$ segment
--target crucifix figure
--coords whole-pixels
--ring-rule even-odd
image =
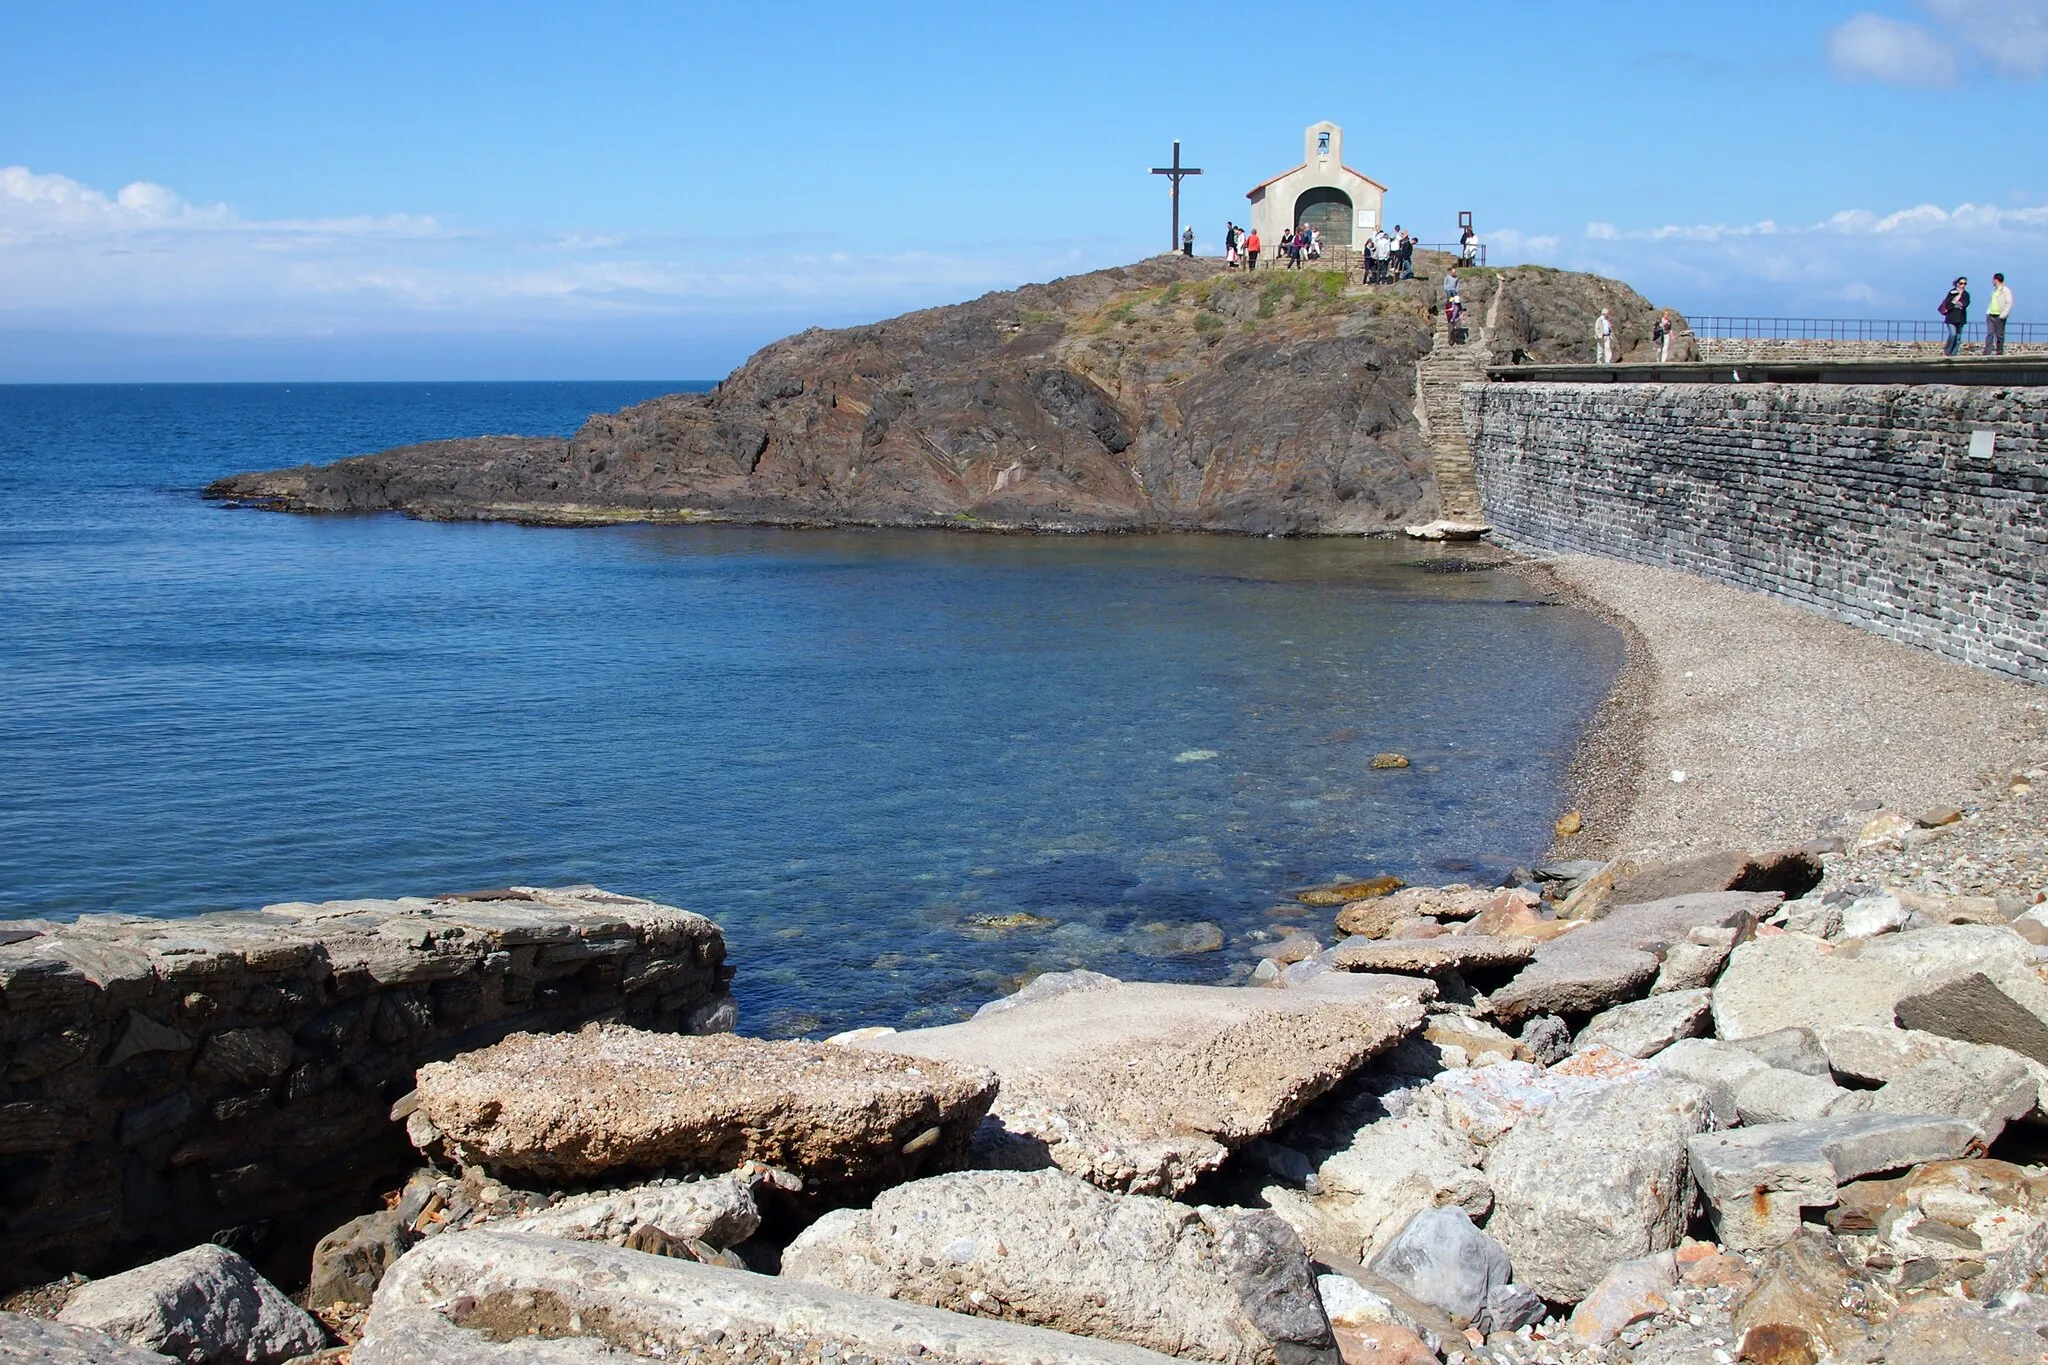
[[[1151,174],[1170,176],[1172,211],[1172,235],[1170,241],[1170,251],[1180,251],[1182,247],[1179,213],[1179,202],[1181,181],[1184,177],[1203,174],[1200,168],[1183,168],[1180,163],[1180,140],[1175,140],[1173,144],[1173,163],[1171,167],[1151,169]]]

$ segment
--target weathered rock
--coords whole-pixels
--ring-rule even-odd
[[[1793,1026],[1819,1030],[1853,1024],[1890,1025],[1899,1002],[1954,976],[1981,971],[1997,980],[2032,971],[2032,946],[2006,928],[1982,926],[1955,926],[1884,935],[1867,940],[1830,944],[1795,934],[1761,938],[1738,947],[1714,988],[1715,1034],[1735,1041]]]
[[[1431,1088],[1440,1101],[1442,1116],[1453,1128],[1480,1147],[1491,1143],[1525,1119],[1571,1099],[1646,1080],[1658,1075],[1651,1065],[1596,1045],[1550,1068],[1518,1063],[1504,1063],[1469,1071],[1448,1072],[1438,1077]]]
[[[1917,927],[1961,924],[2006,925],[2012,917],[1993,896],[1955,896],[1897,887],[1892,893],[1910,916],[1909,922]]]
[[[1894,894],[1880,893],[1872,896],[1860,897],[1842,908],[1839,935],[1843,939],[1874,937],[1881,934],[1903,931],[1908,925],[1911,915]]]
[[[2031,991],[2014,979],[1996,982],[1982,972],[1968,972],[1923,991],[1902,995],[1895,1007],[1896,1021],[1903,1027],[1976,1044],[2005,1047],[2037,1062],[2048,1063],[2048,990],[2033,979]]]
[[[1769,1067],[1798,1073],[1811,1077],[1827,1078],[1830,1073],[1829,1059],[1817,1032],[1811,1028],[1793,1027],[1732,1040],[1732,1045],[1756,1056]]]
[[[1872,1220],[1876,1234],[1899,1263],[1942,1262],[1956,1269],[1956,1280],[1987,1272],[1989,1280],[1970,1286],[1977,1297],[1987,1298],[2010,1289],[2022,1289],[2048,1269],[2038,1259],[2027,1265],[2048,1221],[2048,1179],[2006,1162],[1990,1160],[1932,1161],[1881,1187],[1889,1196]]]
[[[1679,1040],[1696,1036],[1706,1023],[1711,1009],[1711,992],[1703,989],[1657,995],[1616,1006],[1595,1016],[1574,1042],[1576,1050],[1597,1044],[1639,1059],[1651,1057]]]
[[[1317,1170],[1321,1208],[1350,1232],[1350,1243],[1343,1255],[1369,1264],[1418,1212],[1437,1207],[1456,1207],[1473,1218],[1483,1218],[1492,1206],[1492,1190],[1478,1168],[1479,1152],[1464,1136],[1429,1112],[1419,1112],[1378,1120],[1360,1129],[1347,1147],[1329,1156]]]
[[[1172,1358],[1126,1344],[1073,1337],[1032,1327],[858,1295],[816,1285],[586,1243],[480,1230],[429,1239],[402,1258],[381,1285],[353,1358],[355,1365],[535,1365],[625,1357],[687,1359],[710,1365],[738,1365],[772,1359],[813,1360],[862,1356],[893,1362],[908,1359],[1004,1365],[1163,1365]]]
[[[182,1253],[105,1279],[90,1281],[75,1289],[59,1315],[59,1321],[97,1330],[131,1344],[198,1365],[240,1362],[250,1365],[274,1365],[320,1348],[326,1341],[324,1329],[238,1255],[216,1245],[205,1244]]]
[[[1336,928],[1342,934],[1372,938],[1387,937],[1387,927],[1404,919],[1427,917],[1442,920],[1471,919],[1503,893],[1460,885],[1443,887],[1411,887],[1398,890],[1383,898],[1358,901],[1345,905],[1336,918]]]
[[[1820,938],[1834,938],[1840,936],[1843,924],[1843,910],[1838,901],[1816,895],[1788,902],[1782,908],[1782,927],[1788,932]]]
[[[171,1358],[152,1351],[140,1349],[94,1329],[40,1319],[13,1312],[0,1312],[0,1361],[14,1365],[165,1365]]]
[[[871,1210],[840,1210],[814,1223],[785,1250],[781,1269],[785,1278],[1143,1346],[1180,1357],[1258,1365],[1335,1355],[1307,1256],[1294,1232],[1270,1211],[1200,1210],[1161,1199],[1111,1194],[1064,1172],[971,1171],[936,1177],[884,1191]]]
[[[1612,1265],[1676,1247],[1693,1209],[1693,1185],[1688,1176],[1688,1142],[1711,1121],[1706,1092],[1691,1083],[1652,1070],[1653,1079],[1568,1099],[1519,1123],[1489,1149],[1484,1166],[1495,1192],[1496,1206],[1488,1227],[1513,1258],[1518,1280],[1553,1300],[1574,1302],[1585,1296]]]
[[[1549,1313],[1548,1306],[1538,1293],[1523,1286],[1511,1284],[1490,1290],[1486,1302],[1474,1320],[1474,1327],[1487,1336],[1497,1332],[1514,1332],[1542,1321]]]
[[[1740,1118],[1737,1100],[1738,1088],[1752,1076],[1769,1069],[1766,1063],[1754,1054],[1729,1044],[1707,1039],[1683,1039],[1657,1054],[1653,1063],[1660,1069],[1701,1086],[1707,1093],[1716,1126],[1734,1126]]]
[[[1391,1323],[1371,1323],[1361,1327],[1337,1329],[1335,1333],[1344,1365],[1437,1365],[1439,1355],[1410,1330]]]
[[[1693,930],[1685,941],[1674,944],[1667,952],[1651,990],[1653,995],[1710,987],[1726,964],[1737,938],[1737,931],[1730,929],[1707,928]]]
[[[1699,855],[1682,860],[1648,865],[1615,879],[1610,903],[1617,906],[1648,903],[1672,898],[1719,891],[1772,892],[1789,897],[1802,895],[1821,880],[1822,870],[1817,859],[1799,849],[1757,853],[1729,850]]]
[[[1456,1326],[1442,1311],[1407,1294],[1403,1289],[1360,1267],[1348,1267],[1346,1273],[1318,1275],[1317,1289],[1347,1365],[1353,1365],[1352,1358],[1360,1339],[1369,1337],[1371,1328],[1397,1327],[1423,1345],[1432,1360],[1461,1336]]]
[[[1907,1303],[1886,1325],[1881,1358],[1885,1365],[1984,1365],[1988,1362],[2024,1362],[2038,1359],[2043,1352],[2043,1338],[2037,1326],[1992,1314],[1976,1304],[1942,1295]]]
[[[1734,1099],[1741,1122],[1751,1126],[1810,1120],[1841,1111],[1851,1093],[1823,1078],[1774,1067],[1764,1067],[1736,1085]]]
[[[1444,1311],[1458,1324],[1470,1322],[1484,1306],[1491,1291],[1508,1286],[1513,1276],[1508,1253],[1495,1239],[1477,1229],[1462,1208],[1428,1208],[1416,1213],[1372,1261],[1371,1270],[1415,1297]]]
[[[1312,957],[1322,951],[1322,945],[1312,936],[1304,934],[1295,934],[1280,941],[1265,953],[1265,957],[1280,966],[1286,966]]]
[[[1997,1140],[2007,1124],[2035,1110],[2039,1091],[2038,1081],[2023,1059],[2009,1053],[1980,1050],[1974,1055],[1929,1060],[1900,1072],[1870,1096],[1870,1112],[1949,1115],[1970,1121],[1980,1132],[1986,1145]]]
[[[1267,1135],[1344,1077],[1418,1028],[1434,985],[1425,979],[1331,973],[1288,991],[1148,984],[1066,995],[958,1025],[902,1032],[856,1045],[872,1051],[989,1069],[1003,1084],[991,1113],[1000,1125],[990,1137],[1009,1151],[999,1164],[1014,1165],[1034,1156],[1112,1189],[1178,1194],[1252,1138]]]
[[[1866,1325],[1842,1303],[1850,1282],[1848,1267],[1822,1234],[1808,1233],[1788,1239],[1773,1255],[1754,1289],[1735,1307],[1734,1324],[1741,1358],[1750,1361],[1795,1361],[1804,1356],[1811,1361],[1843,1353],[1866,1337]]]
[[[703,1242],[718,1248],[730,1248],[752,1236],[760,1225],[760,1214],[749,1183],[730,1174],[709,1180],[669,1182],[569,1197],[541,1210],[495,1222],[498,1227],[528,1235],[623,1245],[641,1228],[657,1229],[675,1240]]]
[[[1504,1031],[1483,1020],[1455,1014],[1431,1015],[1421,1034],[1424,1040],[1442,1049],[1455,1048],[1466,1057],[1468,1064],[1476,1064],[1474,1059],[1490,1056],[1508,1060],[1528,1061],[1533,1059],[1527,1046]]]
[[[1519,1039],[1531,1055],[1526,1059],[1548,1066],[1562,1061],[1570,1055],[1572,1039],[1571,1027],[1555,1015],[1537,1015],[1524,1022]]]
[[[1531,965],[1489,997],[1489,1011],[1506,1024],[1540,1013],[1588,1014],[1645,994],[1658,975],[1665,951],[1699,927],[1730,928],[1745,926],[1778,904],[1776,893],[1719,892],[1638,905],[1623,905],[1604,919],[1540,945]]]
[[[1701,1193],[1710,1204],[1720,1241],[1733,1250],[1757,1250],[1783,1243],[1799,1229],[1802,1209],[1833,1206],[1839,1184],[1876,1173],[1969,1154],[1981,1141],[1975,1126],[1954,1118],[1881,1114],[1847,1114],[1805,1122],[1775,1124],[1699,1135],[1690,1142],[1690,1166]]]
[[[395,1210],[381,1210],[351,1220],[321,1239],[314,1251],[306,1302],[315,1308],[324,1309],[336,1304],[368,1306],[384,1273],[416,1240],[406,1223]]]
[[[1567,1326],[1573,1340],[1585,1346],[1601,1347],[1618,1338],[1627,1326],[1670,1310],[1670,1294],[1677,1284],[1674,1257],[1668,1252],[1621,1263],[1608,1272],[1577,1305]]]
[[[1352,938],[1330,949],[1326,956],[1332,966],[1340,970],[1441,976],[1451,972],[1464,973],[1510,969],[1530,961],[1536,948],[1530,940],[1470,935],[1448,935],[1436,938],[1378,941]]]
[[[517,1035],[497,1045],[421,1068],[413,1124],[430,1123],[433,1141],[466,1165],[556,1181],[588,1181],[612,1174],[674,1167],[723,1172],[750,1160],[799,1172],[812,1192],[829,1201],[857,1199],[887,1185],[960,1164],[995,1091],[995,1077],[986,1071],[941,1063],[916,1064],[870,1049],[896,1042],[898,1034],[856,1046],[648,1033],[615,1025],[590,1025],[575,1035]]]
[[[1077,992],[1118,990],[1123,984],[1119,979],[1103,973],[1085,970],[1040,974],[1013,994],[989,1001],[977,1009],[975,1018],[1003,1013],[1022,1006]],[[853,1042],[866,1041],[863,1037],[843,1036],[839,1041]],[[888,1029],[889,1034],[898,1030]]]

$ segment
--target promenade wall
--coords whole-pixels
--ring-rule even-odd
[[[1719,338],[1691,337],[1699,360],[1714,363],[1785,362],[1789,361],[1938,360],[1944,356],[1942,341],[1899,341],[1778,338]],[[2048,355],[2048,343],[2014,341],[2005,347],[2007,355]],[[1981,345],[1973,340],[1962,348],[1961,355],[1970,359],[1981,355]]]
[[[511,1032],[573,1029],[592,1019],[616,1019],[653,1029],[723,1032],[734,1024],[722,932],[708,918],[598,889],[518,889],[444,898],[289,904],[175,920],[98,913],[65,923],[21,919],[0,924],[0,1291],[76,1270],[98,1274],[213,1239],[300,1278],[313,1240],[370,1206],[418,1162],[390,1108],[412,1089],[417,1066],[491,1043]]]
[[[1502,382],[1463,388],[1485,515],[1510,543],[1672,567],[1797,602],[1895,639],[2032,683],[2048,680],[2048,389],[1917,386],[1587,384]]]

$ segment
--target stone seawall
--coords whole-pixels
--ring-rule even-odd
[[[1486,515],[1506,538],[1530,546],[1668,566],[1789,599],[1895,639],[2030,682],[2048,681],[2048,523],[2048,389],[1929,386],[1542,384],[1513,382],[1466,386],[1464,398]]]
[[[295,904],[176,920],[90,914],[72,922],[0,921],[0,1290],[74,1270],[97,1273],[212,1238],[262,1261],[303,1265],[312,1241],[401,1181],[416,1161],[389,1107],[412,1087],[415,1068],[518,1032],[572,1029],[591,1019],[619,1019],[647,1029],[725,1031],[734,1023],[722,933],[714,922],[689,912],[593,889],[517,889],[455,897]]]
[[[1937,360],[1943,357],[1942,341],[1856,341],[1794,338],[1725,338],[1693,337],[1699,360],[1714,363],[1808,361],[1915,360]],[[2008,342],[2006,354],[2048,354],[2048,344]],[[1960,354],[1966,358],[1980,357],[1981,345],[1974,341],[1965,345]]]

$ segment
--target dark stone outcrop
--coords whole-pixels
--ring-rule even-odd
[[[1361,533],[1434,517],[1440,508],[1415,410],[1417,361],[1429,351],[1442,261],[1416,281],[1364,290],[1335,272],[1273,270],[1246,277],[1210,262],[1164,257],[848,329],[807,331],[764,348],[710,394],[674,394],[590,420],[570,439],[497,436],[434,442],[312,466],[224,478],[207,489],[209,497],[301,513],[398,510],[423,519],[497,519],[552,524],[698,520],[1076,530],[1186,529],[1262,533]],[[1625,337],[1649,330],[1649,306],[1624,286],[1586,276],[1535,270],[1467,272],[1464,294],[1476,322],[1494,316],[1493,350],[1545,361],[1591,360],[1592,318],[1611,303]]]

